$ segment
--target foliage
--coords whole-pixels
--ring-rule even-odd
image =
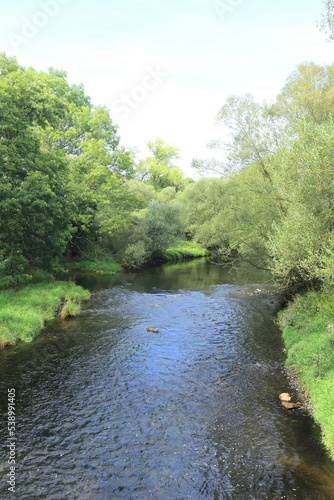
[[[334,102],[334,88],[333,84],[334,74],[334,65],[330,65],[320,66],[313,63],[301,63],[296,69],[288,78],[286,84],[277,98],[276,111],[287,120],[288,126],[288,137],[291,137],[291,132],[293,132],[293,125],[296,120],[300,120],[307,121],[314,124],[320,124],[328,121],[332,121],[332,113]]]
[[[124,267],[129,268],[139,268],[143,266],[149,259],[149,254],[146,246],[144,241],[138,240],[133,243],[128,244],[125,248],[122,257],[121,257]]]
[[[0,192],[0,232],[1,244],[0,281],[6,286],[21,281],[21,276],[27,264],[44,267],[49,270],[59,269],[59,258],[65,250],[71,235],[70,216],[69,212],[66,163],[58,152],[42,150],[36,128],[56,127],[66,111],[66,103],[62,96],[54,91],[54,87],[61,84],[61,78],[57,75],[38,74],[30,68],[25,70],[17,65],[13,59],[8,60],[2,55],[0,59]]]
[[[72,316],[78,314],[80,310],[80,304],[84,301],[89,299],[90,293],[73,283],[59,282],[55,281],[51,282],[39,283],[16,290],[11,289],[0,292],[0,344],[3,346],[7,344],[13,344],[19,340],[28,342],[38,335],[46,320],[53,318],[57,310],[61,307],[60,316],[63,318],[70,315]]]
[[[331,453],[334,458],[334,401],[332,395],[332,389],[334,382],[334,297],[332,288],[319,292],[311,292],[300,296],[283,311],[279,315],[279,323],[283,331],[283,336],[288,352],[287,364],[299,374],[302,383],[308,390],[315,418],[322,427],[324,443],[328,446]]]
[[[326,122],[322,124],[306,123],[304,122],[294,129],[298,135],[296,139],[292,139],[283,152],[276,157],[275,183],[282,199],[286,200],[284,212],[278,222],[274,224],[267,246],[269,254],[273,257],[271,266],[274,273],[288,283],[292,281],[310,282],[315,281],[334,281],[333,266],[330,271],[330,263],[333,257],[331,253],[334,224],[334,207],[333,203],[334,181],[333,159],[334,151],[333,141],[334,131],[334,122]]]
[[[264,174],[270,178],[268,171],[268,165],[271,155],[279,148],[283,125],[280,114],[275,106],[271,106],[266,103],[260,104],[255,102],[252,95],[247,94],[243,97],[235,96],[229,96],[217,115],[217,123],[229,128],[230,141],[218,140],[213,141],[208,145],[212,149],[217,149],[222,150],[225,154],[225,158],[220,162],[216,161],[200,162],[198,159],[193,162],[193,167],[202,170],[213,171],[225,176],[237,171],[250,164],[256,162],[261,166]]]
[[[188,187],[179,199],[184,203],[186,220],[188,224],[188,230],[193,239],[207,248],[216,249],[226,249],[228,254],[242,253],[243,257],[259,267],[265,267],[268,256],[265,245],[268,233],[274,220],[278,219],[280,212],[280,207],[276,199],[276,192],[272,184],[262,175],[262,170],[257,164],[253,164],[238,173],[226,179],[200,179],[196,184]]]
[[[124,267],[131,267],[136,268],[141,267],[144,263],[161,259],[163,254],[167,248],[183,235],[185,225],[181,218],[181,206],[175,203],[159,202],[153,199],[146,209],[134,213],[130,224],[120,229],[115,236],[113,243],[113,249]]]
[[[173,161],[179,158],[179,150],[173,146],[166,143],[161,139],[157,139],[156,141],[149,141],[146,143],[151,154],[150,156],[140,162],[137,171],[137,176],[141,181],[145,181],[152,185],[154,189],[158,191],[167,187],[173,187],[177,190],[182,189],[192,179],[184,179],[182,171],[177,166],[173,165]]]
[[[334,0],[323,0],[323,2],[325,6],[325,12],[322,18],[322,20],[320,24],[320,28],[326,32],[329,36],[329,40],[334,40]]]
[[[140,206],[141,199],[126,187],[126,180],[134,174],[134,154],[120,146],[117,131],[106,108],[93,106],[81,86],[70,86],[66,80],[66,73],[51,69],[46,73],[19,66],[14,58],[8,58],[2,53],[0,59],[0,265],[0,286],[5,287],[26,282],[29,277],[29,268],[40,268],[54,273],[62,269],[65,259],[89,250],[98,240],[101,246],[108,246],[115,230],[128,222],[133,210]]]
[[[268,267],[284,286],[302,286],[323,283],[334,283],[333,246],[334,215],[333,208],[334,173],[333,164],[334,152],[333,148],[334,126],[333,116],[334,94],[334,65],[318,66],[313,63],[303,63],[296,68],[273,104],[257,104],[249,94],[242,98],[230,96],[218,114],[218,122],[227,126],[232,132],[230,142],[216,141],[210,146],[223,148],[227,156],[221,164],[221,172],[226,178],[201,180],[186,189],[179,198],[185,205],[185,214],[189,232],[195,240],[208,247],[215,247],[225,255],[232,252],[260,267]]]
[[[163,253],[183,232],[185,228],[181,218],[180,205],[152,201],[147,210],[145,216],[145,227],[146,233],[149,239],[148,250],[150,254],[153,258],[161,257]]]

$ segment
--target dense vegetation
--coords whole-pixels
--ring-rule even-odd
[[[130,266],[137,266],[160,255],[183,231],[184,225],[180,220],[179,206],[166,202],[189,182],[172,162],[178,155],[177,149],[159,140],[147,144],[152,155],[135,165],[134,153],[119,146],[117,127],[112,121],[107,108],[93,106],[81,86],[69,86],[64,72],[51,69],[47,73],[21,67],[14,58],[8,58],[3,53],[0,57],[0,239],[0,287],[6,287],[29,282],[36,268],[55,273],[64,269],[69,262],[87,257],[94,261],[98,255],[108,260],[110,252],[118,253],[119,260]]]
[[[113,253],[121,264],[130,267],[139,267],[148,262],[161,259],[168,248],[191,241],[225,258],[242,258],[260,267],[269,269],[284,286],[298,288],[311,285],[332,285],[334,276],[333,137],[334,65],[321,67],[311,63],[301,64],[290,77],[274,103],[256,103],[251,95],[229,97],[217,115],[217,121],[231,130],[231,140],[227,143],[216,141],[210,146],[224,149],[222,162],[193,161],[198,169],[219,171],[220,177],[202,178],[196,182],[185,178],[176,164],[180,151],[162,140],[148,141],[149,157],[136,162],[135,152],[120,147],[117,129],[106,108],[93,106],[81,86],[68,86],[65,73],[51,69],[46,73],[19,66],[16,59],[0,56],[0,191],[0,278],[2,288],[28,282],[36,268],[56,274],[71,262],[80,267],[84,258],[94,262],[85,267],[93,269],[98,257],[107,263]]]
[[[225,163],[212,165],[208,162],[194,161],[198,168],[214,168],[230,175],[220,179],[202,179],[183,194],[187,201],[197,199],[197,208],[190,203],[188,216],[194,236],[200,242],[234,252],[259,266],[268,268],[284,285],[298,287],[318,283],[333,284],[333,225],[334,221],[333,192],[334,185],[333,166],[334,146],[333,142],[334,124],[332,111],[334,102],[334,65],[322,67],[309,63],[300,65],[290,77],[274,104],[257,104],[250,95],[243,97],[230,97],[219,112],[218,121],[228,125],[232,131],[231,141],[227,144],[216,142],[211,147],[224,147],[228,152]]]

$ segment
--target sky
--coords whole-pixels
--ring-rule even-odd
[[[326,35],[316,27],[324,11],[323,0],[57,0],[20,0],[16,2],[2,2],[0,9],[0,51],[17,58],[20,64],[44,71],[51,67],[66,70],[69,83],[83,84],[94,105],[108,105],[114,123],[118,124],[122,145],[137,149],[139,159],[149,154],[145,143],[159,138],[180,149],[179,167],[188,175],[196,177],[190,166],[193,158],[219,157],[222,152],[212,152],[206,145],[225,134],[215,120],[217,113],[229,95],[253,94],[258,101],[273,100],[297,65],[308,60],[320,64],[333,63],[334,43],[326,42]]]

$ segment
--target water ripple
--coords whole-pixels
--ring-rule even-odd
[[[246,289],[233,285],[215,285],[202,290],[182,290],[163,292],[159,288],[148,293],[122,285],[97,293],[91,307],[72,322],[53,321],[41,342],[29,346],[8,359],[3,383],[11,385],[17,376],[17,366],[43,349],[44,357],[30,374],[29,384],[20,386],[18,393],[19,416],[20,464],[18,479],[19,499],[136,499],[140,500],[255,499],[330,499],[334,484],[333,476],[325,470],[326,459],[315,438],[311,420],[306,415],[286,413],[277,400],[277,393],[287,385],[282,369],[283,360],[281,339],[266,303],[258,297],[239,292]],[[148,333],[146,327],[158,328],[160,333]],[[56,347],[48,355],[51,336]],[[0,437],[5,439],[5,418]]]

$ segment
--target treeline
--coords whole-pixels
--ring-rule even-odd
[[[333,285],[334,275],[334,111],[334,65],[318,66],[312,63],[300,64],[293,73],[273,104],[255,102],[251,94],[244,97],[229,97],[216,118],[231,130],[231,140],[226,144],[216,140],[210,147],[221,147],[226,153],[226,162],[216,163],[194,160],[194,167],[219,171],[223,178],[215,179],[201,179],[186,191],[183,198],[187,207],[187,220],[193,236],[204,245],[217,247],[222,254],[238,255],[257,266],[269,269],[285,286],[299,288],[304,286],[322,284]]]
[[[135,152],[121,147],[117,129],[106,107],[93,106],[82,86],[67,84],[66,73],[51,69],[46,73],[19,66],[16,60],[1,54],[0,61],[0,276],[2,288],[28,281],[35,269],[58,273],[69,262],[94,255],[116,255],[119,262],[128,267],[137,267],[160,258],[167,248],[186,240],[198,243],[224,260],[241,258],[260,268],[268,269],[287,287],[302,287],[309,284],[333,284],[334,270],[333,198],[334,166],[334,65],[320,67],[310,62],[300,65],[290,77],[274,103],[257,103],[251,95],[229,97],[219,112],[216,120],[232,131],[229,142],[215,141],[209,146],[222,149],[222,162],[194,160],[192,165],[201,171],[215,171],[216,177],[205,177],[196,182],[185,178],[176,164],[180,151],[160,139],[148,143],[149,157],[137,162]]]
[[[15,59],[0,54],[0,286],[5,287],[28,282],[36,269],[56,273],[63,270],[68,262],[86,256],[114,252],[125,265],[138,266],[163,251],[183,230],[178,207],[167,204],[171,192],[176,193],[189,182],[173,163],[179,151],[160,140],[148,143],[151,155],[144,161],[136,162],[134,152],[121,147],[117,129],[106,107],[93,106],[81,85],[69,85],[64,72],[51,69],[46,73],[20,66]],[[159,197],[157,192],[166,191]]]

